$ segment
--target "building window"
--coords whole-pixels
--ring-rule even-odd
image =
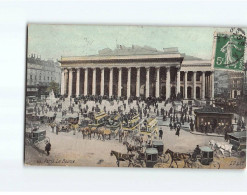
[[[45,80],[45,75],[44,77],[44,82]]]
[[[49,82],[49,78],[48,76],[48,80]]]
[[[32,80],[32,75],[30,75],[30,79]]]
[[[193,73],[194,72],[188,72],[187,79],[187,81],[192,81]]]
[[[180,74],[180,81],[184,81],[184,74]]]
[[[41,80],[41,76],[39,76],[39,80]]]
[[[35,80],[37,80],[37,76],[35,74]]]
[[[196,74],[196,81],[200,81],[200,73],[198,71]]]

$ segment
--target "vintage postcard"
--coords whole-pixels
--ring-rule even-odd
[[[246,135],[247,113],[247,67],[245,50],[247,28],[173,27],[151,26],[56,25],[31,24],[28,27],[26,64],[25,145],[25,165],[46,166],[78,166],[103,167],[172,168],[229,169],[242,169],[246,167]]]

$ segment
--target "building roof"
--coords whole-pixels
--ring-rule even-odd
[[[208,106],[204,106],[204,107],[200,109],[197,109],[193,112],[198,113],[216,113],[220,114],[218,113],[223,114],[230,114],[228,113],[227,113],[222,109],[219,107],[214,107],[210,105],[206,105]]]
[[[60,62],[70,63],[75,62],[83,62],[85,63],[90,62],[94,62],[108,60],[106,61],[118,60],[122,61],[131,59],[132,60],[140,60],[151,59],[155,60],[160,59],[164,60],[165,59],[169,59],[177,58],[181,60],[188,61],[190,65],[191,64],[203,62],[207,64],[211,62],[210,61],[206,61],[200,58],[183,54],[179,52],[177,47],[165,48],[163,48],[163,51],[158,50],[149,46],[144,46],[132,45],[131,47],[127,47],[123,45],[117,45],[117,47],[113,50],[109,48],[105,48],[99,51],[97,55],[79,56],[62,56]]]

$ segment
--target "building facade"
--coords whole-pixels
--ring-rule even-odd
[[[79,57],[61,57],[60,64],[61,62],[61,94],[66,96],[93,95],[127,97],[145,97],[170,98],[175,97],[179,94],[185,99],[197,99],[199,100],[214,99],[214,70],[210,62],[196,58],[186,56],[178,52],[177,48],[170,48],[159,51],[152,49],[142,48],[140,52],[137,52],[136,48],[132,46],[132,48],[128,48],[118,47],[115,51],[105,52],[109,50],[105,49],[104,52],[99,52],[100,55]]]
[[[229,78],[230,98],[232,99],[236,99],[236,98],[241,96],[243,95],[244,85],[244,73],[242,72],[229,72]]]
[[[57,62],[52,61],[54,60],[42,60],[41,57],[35,56],[35,54],[31,54],[27,59],[27,78],[26,82],[27,88],[27,96],[35,96],[40,95],[39,92],[40,88],[45,90],[49,85],[49,83],[53,81],[59,84],[60,87],[61,81],[61,71],[60,64]]]

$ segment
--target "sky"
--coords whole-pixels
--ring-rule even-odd
[[[61,59],[61,56],[79,56],[94,55],[98,54],[98,51],[105,48],[115,49],[117,44],[124,45],[129,47],[133,45],[148,46],[155,48],[162,51],[163,48],[178,47],[179,52],[204,59],[211,60],[214,35],[213,37],[215,31],[220,32],[229,32],[231,28],[190,27],[173,27],[151,26],[116,26],[72,25],[53,25],[31,24],[28,27],[28,55],[32,54],[41,55],[41,59]]]

